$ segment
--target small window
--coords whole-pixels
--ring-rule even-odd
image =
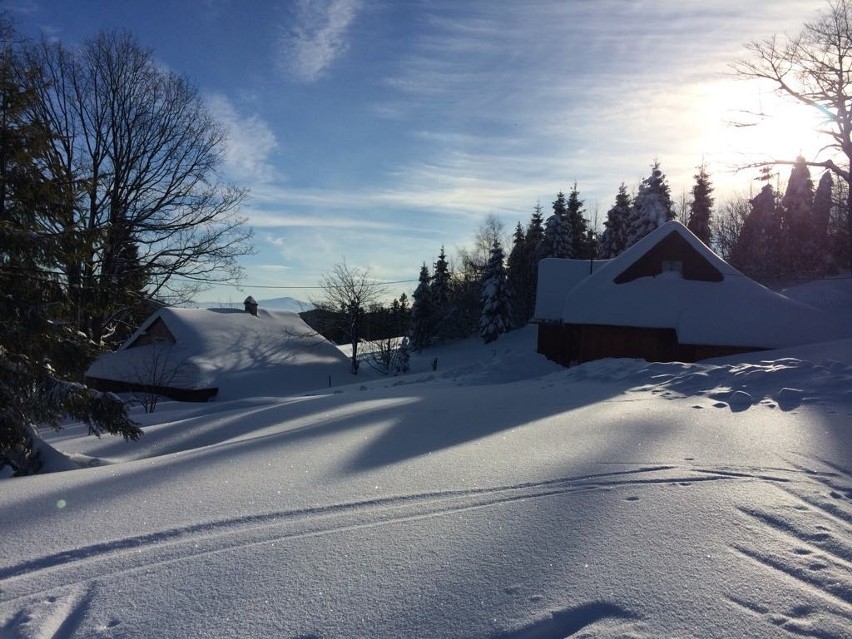
[[[670,272],[677,273],[682,273],[683,267],[682,261],[674,260],[662,260],[661,265],[661,272],[664,273]]]

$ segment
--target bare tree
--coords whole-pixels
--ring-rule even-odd
[[[51,144],[43,158],[43,170],[60,195],[62,214],[52,230],[65,238],[64,274],[75,309],[77,326],[96,341],[106,336],[123,312],[147,298],[173,302],[184,301],[212,282],[235,282],[242,273],[236,258],[249,252],[250,231],[236,212],[246,193],[217,181],[225,133],[205,107],[195,88],[185,79],[156,65],[150,51],[144,49],[127,33],[106,32],[73,51],[45,41],[29,49],[28,62],[43,73],[31,116],[54,133]]]
[[[852,0],[829,0],[827,9],[812,22],[806,23],[798,35],[781,39],[775,36],[765,40],[749,42],[746,46],[751,56],[734,64],[734,70],[740,77],[770,82],[779,94],[816,110],[822,118],[822,127],[816,132],[829,139],[823,150],[833,151],[842,165],[837,164],[833,158],[807,161],[808,165],[828,169],[847,184],[852,184]],[[852,238],[852,188],[849,189],[846,204],[846,228]],[[769,164],[796,164],[796,159],[776,158]],[[849,266],[852,270],[852,239],[848,243]]]
[[[364,350],[368,365],[381,374],[386,375],[408,372],[409,358],[407,338],[388,337],[383,339],[369,341]]]
[[[173,343],[155,341],[149,346],[147,351],[134,368],[133,382],[142,390],[134,393],[134,397],[140,404],[146,413],[154,413],[161,397],[161,393],[168,387],[176,383],[180,384],[188,382],[190,377],[190,366],[186,358],[178,359],[175,355]]]
[[[744,224],[751,210],[750,197],[740,194],[733,194],[726,201],[722,203],[715,215],[711,219],[711,246],[726,260],[730,260],[733,251],[736,246]]]
[[[470,249],[463,247],[457,249],[458,256],[464,270],[473,272],[478,279],[489,260],[491,248],[495,240],[505,245],[511,244],[511,235],[507,235],[503,221],[496,214],[487,214],[477,229],[474,238],[473,245]]]
[[[359,367],[358,354],[358,346],[361,340],[361,323],[365,313],[372,304],[376,304],[385,293],[385,286],[371,278],[368,270],[351,267],[344,260],[321,277],[320,286],[323,291],[320,298],[310,300],[317,308],[334,313],[339,319],[340,327],[351,343],[351,372],[356,375]]]

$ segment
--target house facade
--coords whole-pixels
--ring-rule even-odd
[[[253,309],[196,309],[164,308],[151,315],[117,351],[101,355],[85,373],[85,382],[91,387],[102,391],[155,394],[181,401],[203,401],[262,396],[279,396],[329,386],[331,377],[343,377],[342,372],[348,371],[349,361],[339,349],[312,330],[295,312],[258,310],[255,304]]]
[[[692,361],[746,352],[784,347],[845,336],[835,321],[818,310],[770,290],[738,272],[677,221],[664,224],[617,257],[596,267],[586,268],[583,277],[560,277],[560,273],[578,273],[577,268],[546,263],[572,260],[543,260],[540,266],[535,319],[538,326],[537,351],[565,366],[608,357],[642,358],[651,361]]]

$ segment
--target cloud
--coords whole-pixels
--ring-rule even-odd
[[[297,79],[308,82],[316,81],[348,48],[347,33],[360,8],[360,0],[298,0],[292,17],[293,23],[281,37],[279,65],[287,72]]]
[[[272,212],[245,210],[253,227],[262,228],[309,228],[313,229],[324,228],[339,230],[356,228],[383,231],[397,231],[400,226],[384,222],[365,220],[359,217],[332,217],[313,215],[302,215],[282,214]]]
[[[40,6],[36,0],[5,0],[0,3],[0,10],[13,14],[26,15],[35,14],[40,10]]]
[[[215,94],[207,97],[207,104],[216,119],[226,130],[228,135],[224,150],[225,171],[232,177],[242,181],[265,181],[274,177],[274,170],[268,159],[278,146],[276,137],[269,125],[256,114],[242,116],[228,98],[221,94]]]

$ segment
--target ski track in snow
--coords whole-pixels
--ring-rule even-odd
[[[624,501],[637,502],[643,492],[665,486],[687,486],[703,482],[759,482],[777,493],[777,499],[737,505],[731,517],[742,522],[745,532],[727,547],[734,559],[767,576],[762,589],[751,584],[739,591],[736,578],[720,602],[734,614],[754,616],[772,633],[765,636],[852,639],[852,472],[827,460],[798,455],[775,467],[645,464],[616,471],[500,486],[416,493],[220,519],[111,540],[0,565],[0,639],[57,639],[94,631],[87,618],[113,579],[142,574],[147,570],[243,549],[451,515],[521,501],[601,491],[622,491]],[[829,361],[817,364],[792,357],[750,364],[652,364],[620,360],[604,360],[547,375],[545,385],[560,387],[568,381],[617,381],[626,393],[619,401],[631,401],[629,393],[647,393],[666,400],[701,399],[692,408],[714,406],[740,412],[757,405],[790,412],[803,405],[828,403],[826,413],[852,411],[852,364]],[[546,639],[660,636],[640,614],[613,598],[541,602],[528,611],[529,616],[492,631],[489,639]],[[457,368],[414,381],[477,384],[528,376],[491,363],[486,370]],[[105,618],[94,632],[115,636],[119,620]],[[323,635],[307,633],[293,639],[318,639]]]
[[[608,636],[631,637],[630,630],[640,628],[641,624],[636,624],[637,615],[609,602],[598,601],[550,612],[547,616],[517,629],[496,635],[492,639],[564,639],[568,637],[593,637]]]
[[[638,487],[659,484],[676,484],[749,478],[787,483],[785,477],[720,470],[690,469],[661,465],[629,470],[498,487],[432,492],[337,504],[216,521],[88,546],[0,568],[0,602],[37,594],[42,574],[51,589],[59,580],[66,585],[81,583],[86,580],[173,561],[180,561],[213,552],[305,536],[322,534],[436,516],[513,501],[624,486]],[[65,573],[61,579],[56,572]]]
[[[825,460],[813,459],[790,464],[813,481],[806,483],[775,485],[788,498],[768,506],[740,508],[741,514],[750,522],[753,533],[731,549],[734,553],[765,568],[768,575],[794,585],[801,594],[800,601],[792,606],[780,607],[745,599],[733,593],[728,597],[731,603],[796,636],[816,637],[822,639],[852,637],[852,502],[852,474]]]
[[[764,481],[776,487],[785,498],[777,507],[739,507],[754,533],[730,550],[746,561],[757,562],[771,577],[793,583],[802,593],[802,603],[786,609],[744,599],[734,592],[728,598],[730,604],[765,619],[793,636],[830,637],[851,636],[852,616],[852,478],[846,471],[821,460],[789,461],[789,468],[710,468],[664,465],[644,466],[627,470],[496,487],[425,493],[337,504],[216,521],[101,543],[0,568],[0,604],[18,611],[4,616],[0,626],[0,638],[31,619],[30,606],[52,605],[37,636],[44,639],[73,636],[99,585],[111,577],[234,549],[445,515],[519,500],[536,499],[581,492],[622,488],[637,489],[711,481]],[[535,620],[515,629],[493,635],[493,639],[552,639],[568,637],[647,636],[637,615],[609,601],[593,601],[557,610],[542,611]],[[778,556],[764,549],[786,547],[786,552]],[[631,493],[626,500],[639,499]]]

